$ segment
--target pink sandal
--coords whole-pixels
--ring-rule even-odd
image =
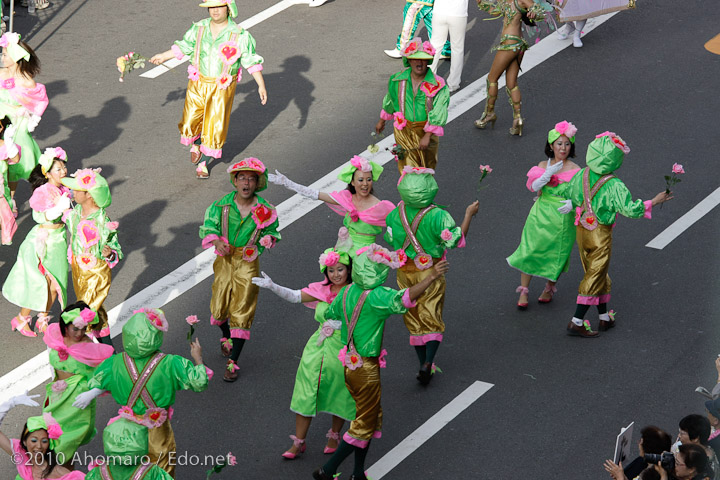
[[[26,317],[19,314],[11,320],[11,329],[18,332],[27,337],[37,337],[37,334],[29,328],[29,323],[33,317],[29,316]]]
[[[542,298],[542,296],[538,298],[538,302],[546,304],[551,302],[555,293],[557,292],[557,288],[553,285],[551,286],[548,281],[543,291],[543,294],[548,293],[550,294],[550,298]]]

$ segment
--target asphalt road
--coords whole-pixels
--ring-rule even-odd
[[[415,357],[400,317],[389,319],[385,337],[389,368],[383,371],[384,437],[372,443],[367,462],[369,467],[477,379],[495,386],[388,474],[384,478],[609,478],[600,465],[611,455],[621,426],[655,424],[674,434],[681,416],[703,412],[702,398],[692,391],[699,385],[712,386],[718,334],[718,208],[660,251],[643,246],[717,188],[719,58],[702,48],[719,30],[698,1],[684,4],[681,12],[674,2],[641,2],[637,10],[620,13],[586,36],[584,49],[565,49],[520,78],[526,127],[522,138],[508,136],[512,110],[500,92],[497,129],[479,132],[471,122],[481,114],[482,104],[448,124],[440,148],[438,200],[460,221],[466,205],[475,199],[479,163],[492,166],[465,249],[451,252],[445,315],[447,334],[436,360],[443,370],[427,389],[417,385]],[[115,306],[201,252],[197,229],[207,206],[232,188],[224,171],[231,159],[255,156],[301,183],[310,184],[368,146],[389,75],[402,68],[381,51],[392,46],[401,22],[402,0],[334,0],[320,8],[292,7],[251,28],[265,62],[269,104],[261,106],[249,75],[239,87],[224,160],[213,166],[209,181],[197,181],[177,132],[186,82],[184,65],[153,80],[134,75],[119,84],[113,59],[131,50],[147,56],[167,49],[204,11],[191,2],[180,9],[177,1],[103,2],[59,0],[33,18],[18,6],[15,26],[41,58],[50,105],[35,135],[41,147],[60,145],[69,153],[68,169],[101,166],[113,190],[112,219],[120,221],[119,238],[126,256],[116,269],[107,307]],[[648,199],[665,187],[663,177],[677,161],[688,172],[676,189],[676,199],[654,212],[652,221],[619,219],[615,233],[612,264],[613,290],[612,308],[618,312],[618,327],[593,341],[565,336],[582,270],[574,251],[570,272],[561,278],[555,300],[549,306],[532,303],[525,313],[515,310],[517,275],[504,260],[516,247],[533,195],[525,189],[525,172],[542,159],[546,131],[563,118],[578,126],[576,162],[583,164],[585,148],[594,135],[609,129],[621,135],[632,149],[619,173],[636,198]],[[310,478],[311,470],[325,461],[322,450],[330,418],[318,417],[309,433],[307,454],[293,462],[280,459],[294,430],[294,414],[288,409],[296,368],[303,346],[316,327],[310,311],[262,291],[252,335],[240,358],[240,380],[233,385],[214,379],[206,393],[179,393],[173,423],[179,451],[197,455],[235,453],[240,464],[218,478]],[[297,289],[319,279],[316,258],[333,243],[341,218],[322,206],[285,229],[279,246],[263,255],[262,268],[277,282]],[[470,6],[463,87],[488,72],[500,26]],[[165,352],[189,355],[183,318],[194,313],[207,320],[211,280],[206,280],[163,308],[172,324],[164,345]],[[42,351],[44,343],[7,332],[0,340],[0,376]],[[22,239],[33,224],[27,203],[23,204],[14,245],[0,249],[0,279],[8,274]],[[206,323],[198,329],[206,363],[221,375],[223,363],[217,347],[218,330]],[[375,187],[379,197],[397,201],[396,175],[391,164]],[[38,412],[19,408],[4,421],[2,431],[16,437],[26,416]],[[106,398],[98,406],[97,425],[101,428],[118,407]],[[274,0],[241,3],[242,19],[273,5]],[[182,466],[178,478],[203,478],[203,466]],[[277,205],[291,193],[272,186],[263,195]],[[9,323],[16,309],[5,301],[0,310]],[[15,470],[6,459],[0,463],[3,479]],[[539,296],[543,283],[534,279],[530,295]],[[101,454],[99,435],[86,451]],[[19,199],[29,198],[28,185],[20,185]],[[340,470],[351,472],[351,457]]]

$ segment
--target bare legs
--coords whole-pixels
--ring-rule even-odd
[[[506,76],[506,90],[508,94],[509,101],[513,109],[513,124],[509,134],[516,135],[522,135],[523,120],[521,114],[521,96],[519,88],[517,84],[517,80],[523,55],[523,52],[518,53],[511,50],[498,50],[496,54],[486,80],[487,84],[487,99],[485,109],[481,118],[473,122],[477,128],[484,129],[488,123],[492,123],[493,128],[497,117],[494,111],[495,104],[498,93],[498,80],[504,72]]]
[[[296,413],[296,431],[295,435],[299,440],[305,440],[313,417],[306,417]],[[336,416],[332,416],[332,424],[331,431],[337,434],[337,438],[328,437],[326,448],[334,451],[338,446],[338,442],[339,434],[343,427],[345,420]],[[293,454],[298,454],[300,450],[300,447],[294,444],[286,451]]]
[[[522,289],[519,288],[520,295],[518,301],[518,305],[528,305],[528,290],[532,276],[521,272],[521,278],[520,285]],[[542,293],[538,299],[539,303],[547,303],[551,301],[555,290],[555,286],[557,282],[547,280]]]

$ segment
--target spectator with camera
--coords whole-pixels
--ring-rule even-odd
[[[710,421],[704,416],[697,414],[692,414],[683,418],[679,423],[679,431],[677,440],[681,445],[693,444],[702,447],[708,458],[708,463],[713,473],[711,480],[720,480],[720,464],[714,450],[707,444],[711,433],[711,428]]]
[[[672,441],[672,437],[665,431],[653,425],[645,426],[641,431],[641,437],[638,445],[639,455],[633,461],[623,468],[622,464],[619,465],[608,459],[604,465],[605,470],[611,475],[614,480],[626,480],[638,478],[645,478],[640,474],[648,469],[648,465],[644,457],[648,454],[659,454],[670,450]],[[647,479],[656,478],[653,473],[649,473]],[[649,469],[654,471],[654,467],[650,467]]]
[[[709,480],[713,478],[713,474],[710,468],[707,455],[704,448],[697,444],[688,443],[680,445],[677,453],[673,454],[669,452],[665,452],[661,455],[647,455],[645,460],[649,463],[655,463],[654,468],[659,474],[661,480]]]

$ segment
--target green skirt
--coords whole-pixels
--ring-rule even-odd
[[[545,193],[540,195],[530,211],[523,230],[520,244],[514,253],[507,258],[508,265],[526,274],[545,278],[556,283],[561,273],[568,271],[570,255],[575,239],[574,215],[570,214],[561,214],[556,209],[563,205],[563,198],[551,194]]]
[[[51,276],[58,291],[58,301],[63,309],[66,304],[66,299],[68,270],[66,230],[64,227],[55,229],[47,229],[46,250],[42,258],[38,257],[36,239],[41,229],[40,225],[36,225],[28,234],[19,249],[17,259],[8,276],[2,288],[3,296],[10,302],[20,307],[41,312],[46,310],[48,301],[48,285],[45,273]]]
[[[53,392],[53,386],[61,382],[54,382],[46,385],[46,395],[43,412],[50,413],[62,428],[63,432],[54,449],[60,464],[70,461],[79,447],[88,444],[96,434],[95,422],[96,400],[92,401],[86,409],[80,409],[72,406],[76,396],[89,390],[87,380],[84,375],[76,374],[64,380],[67,387],[61,392]]]
[[[322,324],[318,329],[309,339],[304,349],[297,372],[290,409],[294,412],[306,417],[313,417],[320,412],[328,413],[350,421],[355,418],[355,402],[346,388],[345,381],[344,368],[338,358],[339,351],[343,348],[340,330],[334,331],[333,335],[325,339],[319,347],[317,343],[322,330]]]

